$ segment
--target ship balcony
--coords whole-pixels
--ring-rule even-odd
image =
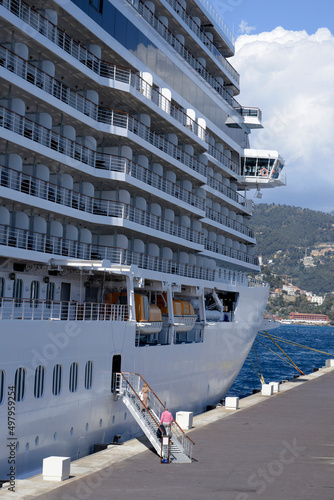
[[[188,50],[185,47],[180,41],[150,9],[140,0],[133,2],[131,0],[127,0],[142,16],[163,39],[205,80],[222,98],[227,103],[233,107],[237,107],[241,105],[233,98],[223,85],[219,82],[217,78],[210,73],[197,58]]]
[[[240,76],[230,63],[216,47],[214,41],[214,32],[204,32],[200,25],[194,20],[180,2],[176,0],[165,0],[187,27],[187,31],[192,37],[194,33],[196,37],[201,42],[197,42],[201,48],[205,47],[206,51],[210,52],[210,56],[216,64],[222,67],[224,72],[234,85],[238,92],[239,90],[240,80]],[[194,44],[196,40],[193,37],[192,43]],[[161,4],[165,4],[164,0],[162,0]],[[205,19],[202,20],[205,27]],[[161,13],[159,8],[159,10],[159,16]]]
[[[209,207],[206,207],[206,218],[210,220],[221,225],[225,229],[226,233],[230,233],[231,230],[243,236],[245,240],[255,243],[255,239],[254,232],[250,228],[238,221],[233,219],[232,218]]]
[[[35,199],[30,201],[31,206],[37,204],[36,199],[44,200],[75,209],[80,212],[79,218],[82,218],[82,212],[89,214],[107,217],[112,217],[121,218],[179,238],[184,239],[203,246],[203,235],[198,231],[166,219],[158,215],[146,211],[123,202],[97,198],[35,177],[18,170],[11,169],[0,165],[0,187],[4,187],[9,189],[8,198],[14,199],[15,195],[12,191],[19,192],[34,197]],[[88,191],[94,192],[94,185],[87,183],[85,186]],[[49,175],[48,169],[44,166],[45,176]],[[188,191],[190,197],[198,198]],[[57,212],[57,210],[54,206],[52,211]],[[204,204],[206,200],[200,199]],[[187,191],[183,189],[184,195]]]
[[[239,262],[239,264],[246,264],[252,266],[259,267],[259,262],[257,257],[248,253],[232,247],[213,241],[206,239],[205,244],[205,249],[211,253],[217,254],[223,258],[227,258],[232,259]]]
[[[262,113],[259,108],[249,107],[242,107],[240,106],[235,108],[236,112],[241,115],[242,119],[240,123],[229,116],[225,123],[229,128],[241,128],[241,124],[245,125],[251,129],[258,129],[263,128],[262,121]]]
[[[29,6],[19,0],[7,0],[1,4],[19,17],[31,27],[46,37],[64,51],[64,55],[69,54],[94,73],[115,83],[128,85],[131,91],[135,90],[141,93],[143,97],[148,99],[160,109],[190,131],[201,140],[204,140],[206,133],[205,129],[174,103],[149,82],[130,69],[107,62],[102,60],[95,55]],[[51,76],[4,47],[0,45],[0,65],[6,68],[34,85],[78,110],[95,119],[97,115],[97,106]],[[110,85],[109,81],[106,85]]]
[[[232,206],[237,206],[244,211],[248,213],[251,208],[249,205],[248,200],[242,195],[235,190],[229,187],[220,181],[210,175],[207,175],[207,186],[213,190],[223,195],[228,203],[230,201]],[[203,189],[207,189],[206,185]],[[219,195],[218,198],[222,198]]]
[[[213,6],[211,0],[199,0],[200,4],[204,7],[206,14],[208,17],[208,21],[207,25],[213,30],[214,35],[218,34],[219,44],[218,42],[214,45],[221,46],[220,50],[227,56],[233,56],[235,52],[235,37],[234,35],[223,20],[219,15]],[[197,8],[197,2],[194,2]]]
[[[2,255],[21,259],[34,260],[47,263],[51,258],[59,256],[74,259],[89,259],[107,260],[114,264],[124,266],[137,266],[142,269],[159,273],[159,280],[162,273],[177,275],[195,280],[215,281],[248,286],[242,274],[238,280],[237,275],[230,270],[228,279],[221,278],[225,274],[223,268],[217,268],[213,259],[200,258],[204,265],[187,263],[117,247],[80,242],[76,238],[75,240],[33,231],[26,229],[15,228],[8,225],[0,224],[0,243]],[[234,260],[239,260],[239,267],[243,267],[246,258],[240,253],[232,252]]]
[[[78,99],[78,95],[74,96],[73,102],[75,101],[83,107],[83,112],[87,111],[87,115],[91,111],[97,120],[102,123],[112,127],[124,129],[147,143],[147,150],[151,151],[151,146],[164,153],[202,176],[206,175],[206,165],[196,158],[172,142],[166,139],[144,124],[126,113],[111,109],[102,108],[95,106],[93,102],[82,99]],[[13,112],[4,107],[0,107],[0,120],[4,123],[8,124],[7,128],[11,129],[11,123],[16,124],[19,120],[24,121],[24,128],[26,132],[26,137],[33,136],[35,141],[38,142],[39,130],[42,130],[39,125],[28,119],[19,115],[14,116]]]
[[[240,168],[238,164],[229,158],[222,152],[212,145],[208,143],[208,154],[210,155],[225,167],[226,167],[230,170],[236,175],[240,175]]]
[[[250,189],[255,188],[259,190],[263,188],[271,188],[281,186],[285,186],[287,182],[285,172],[283,171],[285,164],[284,159],[279,155],[277,151],[266,150],[244,149],[244,157],[242,158],[241,175],[242,176],[239,183],[244,189]]]
[[[25,138],[32,142],[31,149],[36,150],[36,142],[44,146],[55,152],[60,153],[79,162],[94,168],[117,172],[124,173],[164,191],[189,203],[199,208],[203,209],[204,205],[203,199],[188,192],[176,184],[168,181],[168,180],[144,167],[135,163],[127,158],[110,154],[97,152],[32,121],[6,108],[0,107],[0,126]],[[200,166],[206,169],[205,165],[199,162]],[[18,140],[14,142],[19,143],[23,141]]]

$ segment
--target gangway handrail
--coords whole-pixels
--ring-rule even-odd
[[[127,381],[126,375],[134,375],[140,378],[144,385],[145,382],[147,386],[151,392],[158,401],[164,410],[164,411],[168,409],[165,406],[153,390],[146,381],[140,374],[133,372],[121,372],[120,374],[126,382],[131,388],[139,399],[140,401],[150,414],[152,416],[150,412],[147,407],[140,398],[140,397],[136,392],[128,380]],[[187,436],[183,430],[173,417],[172,416],[173,422],[176,426],[181,432],[183,436],[184,437],[188,439],[193,445],[195,444],[193,440]],[[158,423],[158,427],[162,430],[159,424]],[[156,419],[153,417],[155,421],[156,423]]]
[[[163,435],[163,429],[161,428],[159,423],[155,417],[149,409],[141,399],[139,395],[136,391],[132,385],[126,378],[124,375],[124,373],[132,373],[130,372],[121,372],[120,374],[126,382],[128,384],[135,395],[140,402],[140,404],[144,406],[146,410],[154,421],[162,433]],[[138,376],[140,374],[134,374]]]

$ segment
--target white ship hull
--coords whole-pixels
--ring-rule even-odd
[[[123,440],[140,435],[141,431],[126,409],[121,400],[116,400],[110,390],[113,355],[121,355],[121,370],[139,373],[148,381],[161,400],[174,412],[184,410],[200,413],[208,406],[218,404],[237,376],[252,345],[266,305],[268,289],[261,287],[251,289],[247,287],[241,291],[238,307],[235,313],[235,322],[212,323],[205,326],[203,343],[135,348],[135,324],[129,322],[49,321],[1,321],[3,336],[2,350],[3,366],[7,375],[6,385],[10,385],[18,366],[27,366],[26,393],[24,404],[16,403],[16,426],[15,435],[17,439],[16,464],[18,476],[33,470],[40,470],[43,458],[52,455],[70,456],[72,460],[93,452],[94,444],[112,442],[115,435],[121,435]],[[83,366],[89,358],[94,362],[94,382],[92,391],[85,391],[82,382],[75,395],[68,393],[66,386],[59,397],[51,397],[52,367],[56,362],[68,367],[74,361],[79,363],[79,380],[84,379]],[[41,364],[46,367],[46,396],[36,401],[33,394],[35,367]],[[3,446],[0,459],[0,470],[3,477],[8,471],[8,450]],[[0,423],[1,429],[7,429],[7,413],[2,411]],[[11,358],[14,345],[16,350],[15,361]]]

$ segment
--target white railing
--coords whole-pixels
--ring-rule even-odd
[[[54,132],[52,130],[40,125],[33,121],[6,108],[0,106],[0,125],[17,133],[62,153],[72,157],[84,163],[95,166],[96,156],[96,152]],[[206,175],[206,166],[198,160],[188,154],[170,142],[166,140],[138,121],[126,114],[121,112],[110,110],[108,117],[111,125],[118,127],[124,128],[136,134],[154,146],[182,163],[198,173],[204,176]]]
[[[240,168],[238,164],[229,158],[227,156],[212,145],[208,143],[208,153],[217,160],[236,174],[240,176]]]
[[[139,91],[145,96],[187,128],[190,123],[192,131],[202,139],[205,135],[205,130],[189,117],[188,117],[184,111],[169,100],[155,88],[130,69],[107,62],[99,59],[84,46],[70,37],[67,33],[61,30],[37,11],[21,0],[2,0],[1,5],[58,46],[87,67],[97,74],[103,77],[127,84]]]
[[[153,13],[146,5],[139,0],[127,0],[143,17],[167,42],[170,45],[176,50],[191,67],[195,69],[216,92],[230,105],[235,108],[239,108],[240,104],[234,99],[218,81],[198,60],[192,53],[188,51],[185,47],[178,39]]]
[[[206,211],[206,217],[218,223],[241,233],[251,238],[254,238],[254,232],[249,228],[245,225],[207,206]]]
[[[144,226],[202,245],[204,244],[204,238],[203,233],[168,220],[154,214],[132,206],[126,203],[95,198],[80,193],[34,177],[23,173],[0,165],[0,186],[6,187],[14,190],[76,209],[92,214],[111,217],[126,219]]]
[[[209,175],[207,175],[207,184],[211,187],[237,203],[243,206],[245,206],[246,200],[246,198],[238,193],[239,192],[235,191],[213,177]]]
[[[26,118],[0,106],[0,126],[12,131],[31,140],[77,160],[94,168],[125,173],[143,182],[152,186],[203,210],[205,206],[205,199],[198,196],[172,182],[124,157],[97,152],[85,147]]]
[[[239,84],[240,82],[240,75],[219,51],[205,33],[202,31],[200,27],[177,0],[166,0],[173,9],[181,18],[187,25],[197,36],[202,42],[218,60],[233,79]]]
[[[51,320],[74,321],[127,321],[129,318],[129,309],[128,305],[96,303],[84,303],[60,301],[16,298],[0,298],[0,320]]]
[[[190,278],[227,283],[238,284],[242,286],[247,286],[242,275],[237,273],[227,271],[226,278],[224,272],[224,268],[210,269],[205,267],[187,264],[125,249],[114,247],[80,242],[78,241],[31,231],[27,229],[22,229],[0,224],[0,245],[13,248],[17,248],[49,254],[82,259],[96,259],[101,260],[106,259],[114,264],[123,265],[135,265],[141,268],[163,273],[178,275]]]
[[[241,251],[213,241],[206,239],[205,242],[205,249],[209,251],[241,261],[250,264],[258,266],[258,258]]]
[[[235,37],[226,24],[222,19],[214,8],[210,0],[199,0],[200,2],[208,12],[213,19],[217,24],[220,29],[224,35],[231,44],[234,49],[235,40]]]

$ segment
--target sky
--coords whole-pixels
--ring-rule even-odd
[[[262,190],[262,200],[253,199],[257,202],[286,204],[328,212],[334,211],[334,0],[212,0],[213,5],[236,37],[236,56],[229,60],[241,75],[241,94],[235,97],[241,105],[258,107],[262,110],[264,130],[251,131],[251,147],[277,150],[286,160],[287,187]]]

